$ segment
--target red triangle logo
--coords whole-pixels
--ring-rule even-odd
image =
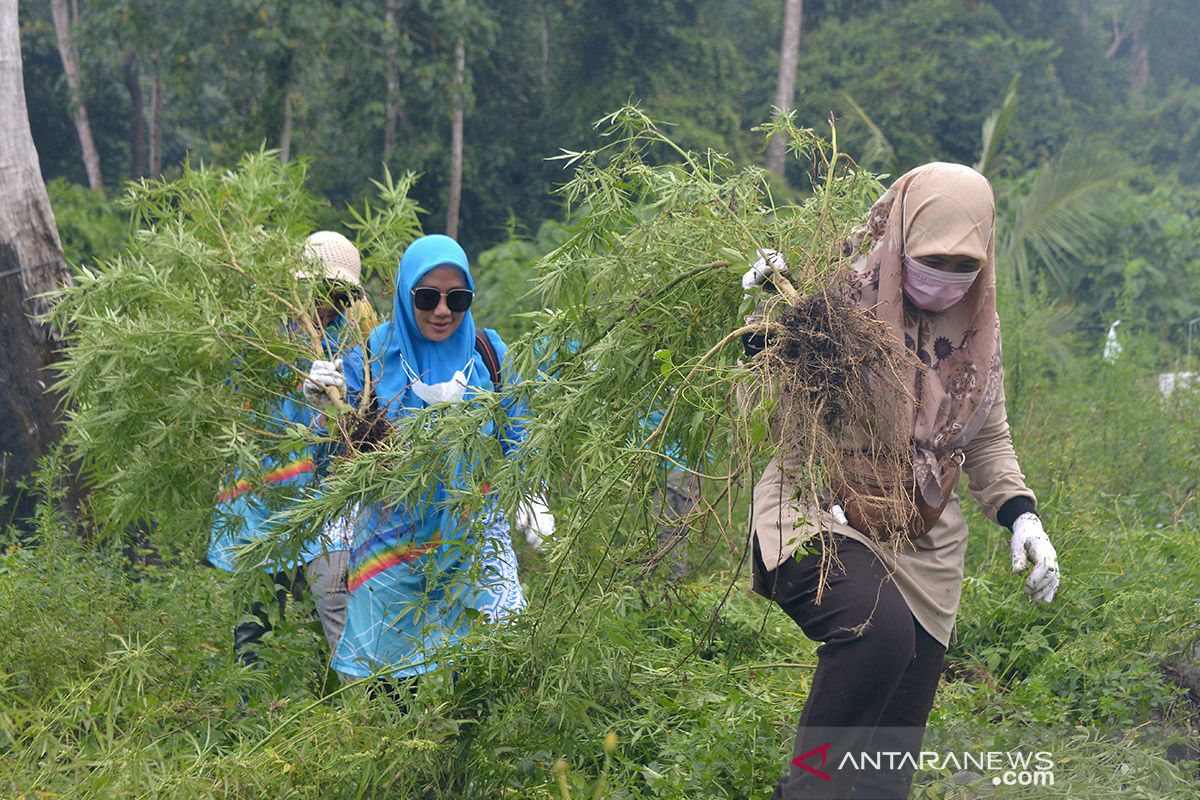
[[[815,755],[820,755],[820,767],[824,767],[827,759],[828,753],[831,743],[829,741],[823,745],[797,757],[792,760],[793,765],[825,780],[830,781],[832,776],[805,763],[806,760]]]

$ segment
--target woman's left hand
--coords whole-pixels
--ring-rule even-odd
[[[556,521],[545,500],[540,497],[532,497],[523,501],[518,508],[515,522],[518,529],[524,533],[530,545],[536,550],[540,550],[544,540],[554,534],[556,526]]]
[[[1020,574],[1032,562],[1033,568],[1025,583],[1025,591],[1034,602],[1052,602],[1060,582],[1060,576],[1056,551],[1044,529],[1040,519],[1035,513],[1024,513],[1013,522],[1011,545],[1013,573]]]

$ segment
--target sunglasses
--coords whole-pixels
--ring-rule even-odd
[[[418,287],[411,291],[415,308],[424,311],[432,311],[438,307],[444,296],[447,306],[451,312],[460,313],[467,311],[473,302],[474,292],[469,289],[453,289],[445,293],[431,287]]]
[[[340,282],[332,281],[327,281],[325,285],[327,291],[328,291],[327,302],[335,308],[340,311],[347,309],[361,294],[361,290],[356,287],[349,287]],[[319,298],[318,303],[321,302]]]

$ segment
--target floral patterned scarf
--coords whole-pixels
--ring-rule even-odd
[[[887,324],[891,334],[919,359],[924,368],[912,367],[901,383],[909,392],[899,400],[900,408],[887,410],[898,420],[912,418],[913,472],[924,501],[934,507],[944,504],[939,457],[964,447],[982,427],[1002,385],[1000,330],[995,301],[994,240],[994,198],[987,178],[963,165],[936,162],[916,168],[899,178],[872,207],[867,222],[853,233],[846,247],[855,259],[852,298]],[[982,269],[964,299],[942,312],[921,311],[905,298],[902,289],[903,255],[915,258],[937,255],[967,255],[979,261]]]

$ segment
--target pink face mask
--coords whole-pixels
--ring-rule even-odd
[[[934,312],[944,311],[963,299],[980,273],[980,269],[967,273],[954,273],[938,270],[908,256],[903,255],[903,266],[902,285],[904,293],[914,305],[921,309]]]

